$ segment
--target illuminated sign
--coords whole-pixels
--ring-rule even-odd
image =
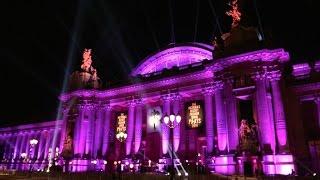
[[[116,132],[118,133],[122,132],[125,133],[126,131],[126,125],[127,115],[124,113],[119,113],[121,114],[117,116],[117,127]]]
[[[193,128],[197,128],[201,126],[203,121],[203,114],[202,103],[197,101],[195,102],[188,103],[186,108],[187,122],[188,127]]]

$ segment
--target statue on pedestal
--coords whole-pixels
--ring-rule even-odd
[[[239,130],[240,143],[238,148],[240,152],[245,153],[257,154],[258,153],[258,149],[257,132],[256,125],[252,125],[250,126],[247,121],[248,120],[243,119],[242,118],[241,123]]]
[[[101,87],[101,84],[100,79],[97,74],[97,70],[92,66],[92,62],[91,49],[84,49],[82,62],[80,71],[76,71],[71,75],[70,88],[69,87],[70,90],[83,89],[92,89],[90,88],[96,89]]]

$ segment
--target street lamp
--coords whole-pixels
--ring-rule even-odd
[[[154,109],[153,110],[151,113],[151,118],[150,116],[151,124],[153,124],[153,127],[155,131],[156,129],[156,124],[158,124],[161,118],[160,113],[160,112]]]
[[[123,142],[127,137],[127,133],[123,132],[119,132],[116,134],[116,138],[121,142]]]
[[[32,139],[29,141],[30,145],[30,159],[34,157],[35,146],[38,144],[38,140],[36,139]]]
[[[173,139],[173,130],[181,121],[181,116],[178,114],[174,115],[176,114],[172,114],[170,115],[165,115],[163,119],[163,123],[165,123],[170,129],[170,133],[172,136],[171,145],[172,143],[171,156],[171,168],[170,179],[173,179],[174,175],[174,157],[173,159],[174,154]]]

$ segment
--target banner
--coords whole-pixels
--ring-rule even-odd
[[[202,126],[204,120],[203,115],[203,105],[202,101],[191,101],[193,102],[186,103],[186,106],[185,111],[186,109],[187,126],[190,128],[198,128]]]
[[[117,119],[116,134],[120,133],[121,132],[126,133],[127,127],[127,114],[123,112],[119,113],[118,112]]]

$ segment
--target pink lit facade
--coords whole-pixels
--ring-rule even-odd
[[[110,87],[101,90],[93,89],[81,89],[66,93],[59,96],[63,106],[62,120],[51,122],[0,129],[0,136],[3,153],[2,164],[8,168],[25,169],[34,164],[35,168],[43,169],[50,161],[49,149],[58,149],[57,164],[69,163],[68,171],[114,170],[114,162],[120,162],[126,166],[126,162],[134,164],[134,168],[138,169],[150,160],[152,165],[160,172],[170,161],[169,152],[173,149],[176,155],[175,162],[201,164],[211,171],[223,174],[244,174],[248,169],[254,173],[257,168],[267,174],[290,174],[292,170],[298,170],[296,159],[303,160],[315,155],[305,143],[309,140],[299,126],[303,127],[303,109],[301,105],[301,101],[313,101],[317,114],[315,123],[319,131],[320,121],[318,117],[320,110],[319,96],[320,87],[317,80],[311,83],[301,82],[301,78],[309,78],[318,72],[316,65],[311,68],[308,64],[294,65],[292,75],[284,75],[284,70],[290,60],[289,54],[283,49],[269,50],[265,49],[219,59],[212,59],[213,48],[207,45],[199,43],[187,43],[169,47],[146,58],[130,74],[140,79],[136,83],[114,88]],[[246,119],[252,127],[256,127],[257,152],[240,150],[240,146],[248,142],[239,133],[241,119]],[[188,111],[187,104],[197,102],[204,112],[199,127],[193,128],[188,125],[187,115]],[[169,128],[161,122],[164,115],[179,114],[182,118],[180,124],[174,128],[171,135]],[[119,127],[118,116],[122,113],[126,114],[125,125],[126,138],[122,141],[116,139]],[[25,163],[20,153],[30,153],[29,138],[35,138],[39,140],[32,155],[31,163]],[[151,117],[153,109],[160,113],[160,120],[156,121]],[[319,161],[313,161],[313,167],[319,167]]]

